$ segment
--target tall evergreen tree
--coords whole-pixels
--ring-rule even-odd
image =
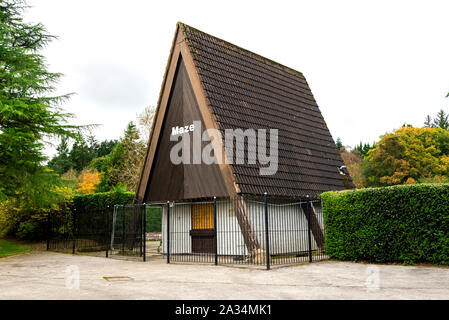
[[[433,126],[433,122],[431,117],[429,116],[431,115],[427,115],[427,116],[424,123],[424,127],[427,128],[432,128]]]
[[[449,114],[447,114],[443,109],[439,109],[441,110],[437,113],[435,118],[433,119],[428,115],[425,120],[424,125],[425,128],[440,128],[445,130],[449,130]]]
[[[126,187],[128,191],[134,191],[137,187],[139,176],[145,153],[145,143],[141,141],[137,127],[133,122],[130,122],[127,127],[122,138],[119,143],[115,146],[113,151],[104,160],[104,164],[102,164],[104,170],[104,174],[101,182],[99,188],[102,191],[107,191],[116,186],[122,186]]]
[[[437,114],[434,120],[433,121],[433,127],[436,128],[440,128],[445,130],[449,130],[449,115],[444,112],[445,111],[441,109]]]
[[[69,154],[68,139],[66,137],[62,137],[61,141],[57,148],[57,155],[51,159],[48,163],[48,166],[52,169],[56,171],[57,173],[62,174],[68,171],[69,169],[74,167],[74,163],[72,162],[70,157]]]
[[[111,153],[115,146],[117,145],[118,141],[116,140],[105,140],[101,142],[100,142],[98,146],[97,153],[97,157],[100,157],[105,156]]]
[[[116,140],[105,140],[99,143],[95,137],[91,134],[86,137],[80,136],[73,144],[72,148],[69,148],[67,138],[63,138],[57,148],[57,153],[48,163],[49,167],[61,175],[68,171],[71,168],[79,172],[83,170],[91,164],[92,160],[103,157],[111,153],[114,147],[119,142]],[[102,169],[92,166],[100,170]]]
[[[360,152],[360,153],[364,158],[368,153],[368,151],[374,148],[374,144],[372,145],[371,145],[368,143],[364,143],[360,142],[354,149]]]
[[[54,86],[62,74],[49,72],[45,63],[45,59],[39,52],[55,37],[49,34],[41,23],[31,24],[23,21],[22,15],[26,6],[23,0],[1,0],[0,5],[0,198],[24,198],[45,201],[51,190],[47,185],[55,182],[56,176],[43,165],[46,158],[43,152],[45,139],[57,136],[76,136],[77,127],[67,124],[72,115],[65,112],[59,107],[70,95],[53,96]]]
[[[338,150],[342,150],[341,149],[343,146],[342,140],[338,137],[336,140],[336,145],[338,149]]]
[[[73,164],[73,168],[79,172],[86,167],[95,156],[93,152],[88,144],[88,143],[84,137],[80,137],[75,141],[69,154],[71,160]]]

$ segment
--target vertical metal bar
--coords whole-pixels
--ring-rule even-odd
[[[167,224],[167,263],[170,263],[170,203],[171,202],[167,201],[167,220],[166,218]]]
[[[109,237],[109,231],[107,230],[110,230],[109,223],[109,215],[110,211],[109,206],[108,206],[105,212],[106,216],[106,227],[104,237],[105,237],[106,251],[106,258],[108,258],[108,253],[109,245],[108,247]]]
[[[306,212],[308,223],[308,248],[309,258],[309,262],[312,262],[312,253],[311,234],[311,227],[310,204],[310,200],[309,195],[307,195],[306,208]]]
[[[112,222],[110,226],[110,242],[111,254],[113,250],[114,239],[115,241],[115,231],[116,217],[117,213],[118,205],[114,205],[112,215]]]
[[[294,259],[296,263],[297,261],[298,263],[298,254],[300,250],[300,243],[298,237],[297,223],[299,224],[299,223],[297,219],[298,215],[297,214],[296,205],[294,206],[292,206],[292,215],[291,220],[292,218],[292,228],[294,245],[293,246],[293,252],[297,254],[296,255]]]
[[[146,214],[147,208],[145,202],[143,205],[143,260],[145,263],[146,259]]]
[[[47,215],[47,235],[46,250],[49,251],[50,238],[51,234],[50,236],[51,230],[51,222],[50,217],[51,213],[50,211]]]
[[[279,210],[282,215],[284,218],[280,219],[283,220],[283,225],[282,229],[284,234],[286,229],[288,231],[287,232],[285,236],[284,244],[286,256],[285,263],[292,263],[292,254],[294,250],[292,249],[292,245],[294,242],[292,238],[292,234],[291,229],[292,226],[290,210],[291,210],[291,206],[287,207],[284,203],[280,208]]]
[[[125,221],[126,215],[125,206],[123,206],[122,209],[122,254],[124,254],[125,250]]]
[[[264,196],[264,201],[265,221],[265,232],[266,252],[266,266],[267,270],[270,270],[270,254],[269,235],[269,228],[268,213],[267,194],[265,191]]]
[[[218,257],[217,238],[217,218],[216,201],[216,197],[214,197],[213,207],[214,223],[214,243],[215,265],[218,265]]]
[[[76,238],[76,223],[77,225],[76,218],[76,210],[75,208],[72,214],[72,238],[73,236],[72,243],[72,254],[75,254]]]
[[[140,238],[139,245],[139,253],[142,258],[143,254],[143,242],[142,238],[143,232],[143,226],[142,207],[143,207],[142,205],[138,205],[137,207],[136,214],[138,216],[139,220],[140,223],[138,225],[140,226],[139,230],[135,230],[136,236],[134,237],[138,238],[138,237]],[[134,219],[137,220],[137,219],[138,218]],[[138,235],[136,234],[139,234],[139,236]]]

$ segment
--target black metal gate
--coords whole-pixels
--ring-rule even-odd
[[[110,254],[115,255],[141,257],[145,262],[148,256],[161,255],[160,245],[157,245],[157,242],[161,242],[161,215],[162,209],[160,204],[134,204],[132,205],[118,205],[114,207],[114,211],[112,217],[112,227],[110,241]]]
[[[161,206],[156,204],[146,205],[118,205],[98,210],[86,210],[80,211],[74,209],[49,213],[47,223],[47,250],[76,254],[77,253],[86,253],[110,257],[132,257],[144,260],[149,256],[162,255],[161,242],[161,228],[162,210]]]

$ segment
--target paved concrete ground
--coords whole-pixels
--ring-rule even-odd
[[[449,299],[449,268],[413,266],[381,265],[327,261],[275,269],[270,271],[220,266],[167,264],[162,260],[153,258],[150,262],[127,261],[97,257],[46,252],[35,252],[28,254],[0,259],[0,299]],[[134,279],[129,281],[107,281],[102,277],[125,276]],[[71,281],[78,268],[80,275],[79,289],[69,287],[76,286],[76,281]]]

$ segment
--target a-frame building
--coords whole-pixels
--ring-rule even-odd
[[[302,198],[308,195],[313,198],[325,191],[354,188],[352,181],[344,168],[340,169],[344,164],[303,74],[181,23],[178,22],[161,90],[144,165],[136,196],[136,202],[172,201],[212,197],[234,197],[239,194],[263,194],[267,192],[270,196]],[[201,121],[203,129],[217,129],[224,134],[225,129],[278,129],[278,171],[272,175],[260,175],[260,164],[227,164],[223,161],[216,165],[198,164],[173,164],[170,160],[170,150],[177,142],[169,140],[173,127],[190,125],[194,121]],[[215,154],[225,154],[224,142],[213,140]]]
[[[272,198],[294,199],[315,198],[324,191],[354,188],[353,183],[303,74],[299,72],[205,33],[184,24],[178,23],[162,85],[143,169],[135,199],[136,203],[175,201],[186,201],[216,197],[234,199],[242,195],[262,195],[266,193]],[[244,145],[247,150],[233,149],[232,164],[224,161],[227,149],[223,139],[212,139],[213,154],[220,158],[218,163],[173,163],[170,157],[171,151],[178,142],[171,139],[179,128],[186,128],[184,135],[195,135],[199,129],[188,130],[193,123],[200,124],[203,130],[216,128],[224,138],[227,129],[266,129],[277,129],[277,169],[274,174],[262,175],[260,169],[265,166],[259,161],[251,162],[246,151],[255,149],[254,141],[246,140]],[[254,252],[261,248],[257,237],[252,231],[255,227],[248,215],[245,200],[233,202],[235,222],[243,232],[242,240],[249,253]],[[201,215],[211,214],[209,209],[199,209],[192,205],[180,219],[187,222],[186,238],[182,241],[189,244],[178,249],[184,253],[204,250],[205,246],[195,242],[195,221]],[[322,232],[316,217],[312,222],[315,246],[321,246]],[[199,240],[207,242],[203,227],[198,227]],[[192,150],[194,138],[189,143]],[[201,142],[203,148],[209,142]],[[197,155],[189,154],[189,160]],[[218,248],[225,254],[227,250]]]

